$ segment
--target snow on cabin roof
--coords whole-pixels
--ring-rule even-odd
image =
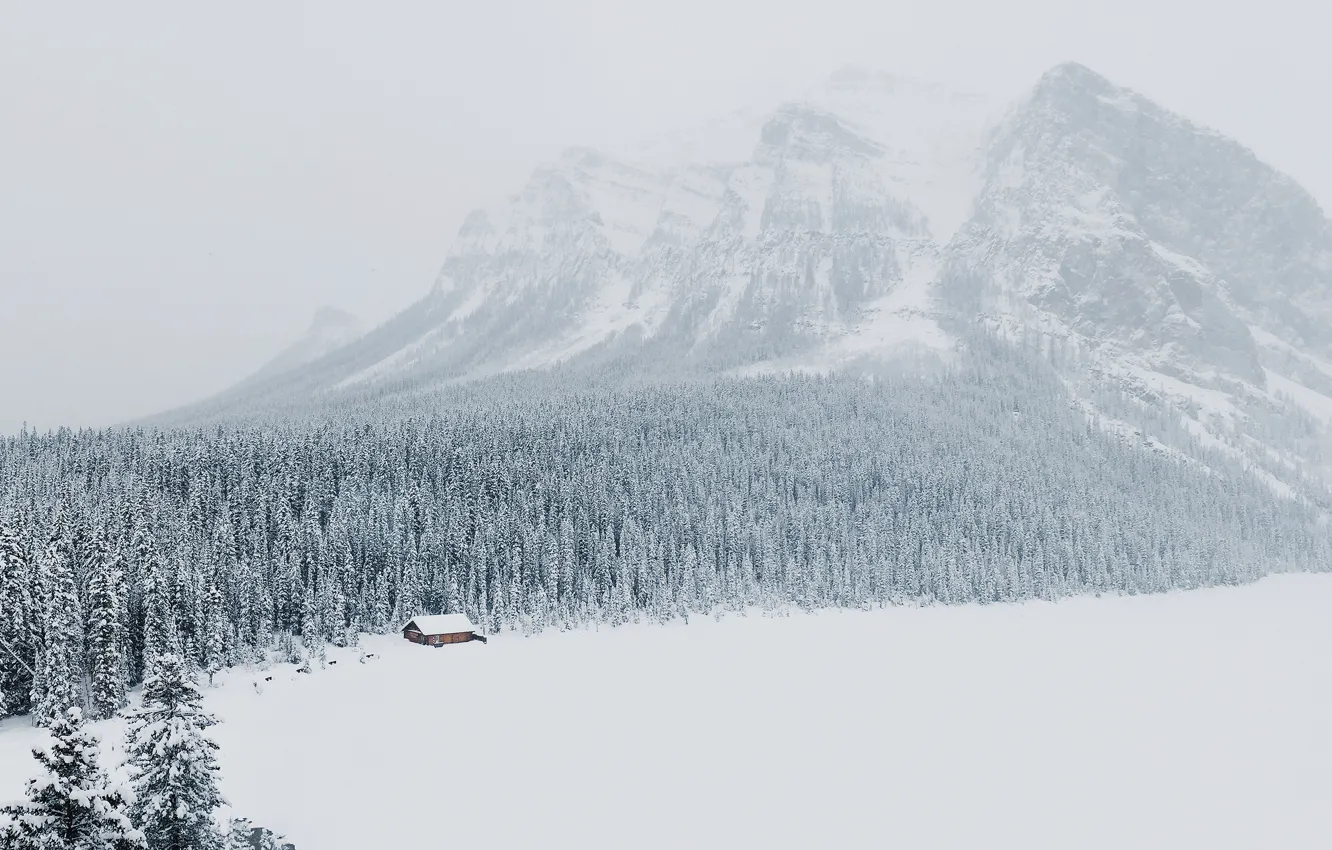
[[[472,632],[476,631],[477,627],[473,625],[465,614],[445,614],[443,615],[430,615],[414,617],[404,628],[405,631],[408,626],[415,625],[418,631],[425,635],[450,634]]]

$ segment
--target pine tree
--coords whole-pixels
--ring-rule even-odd
[[[200,652],[204,671],[211,683],[215,674],[225,666],[228,639],[225,601],[214,580],[210,580],[205,594],[203,619],[204,625],[201,648]]]
[[[148,569],[144,577],[144,621],[143,666],[146,675],[157,656],[174,652],[179,649],[174,615],[165,565],[154,552],[148,564]]]
[[[39,653],[32,698],[34,718],[39,725],[50,725],[70,707],[80,704],[79,677],[76,665],[76,650],[80,643],[78,603],[69,557],[58,540],[47,545],[39,564],[39,573],[47,590],[44,633],[45,639]]]
[[[271,830],[256,826],[247,818],[236,818],[231,821],[226,839],[225,850],[294,850],[293,845],[282,842],[281,836],[275,835]]]
[[[316,599],[312,583],[307,583],[303,594],[300,621],[300,628],[303,641],[307,649],[311,649],[316,641],[322,642],[322,632],[319,620]]]
[[[145,684],[142,706],[132,715],[127,735],[126,753],[136,797],[130,811],[145,836],[148,850],[217,850],[223,843],[214,820],[214,812],[225,803],[217,788],[216,745],[204,732],[217,721],[203,710],[198,689],[181,656],[170,652],[156,657]]]
[[[236,818],[231,821],[226,840],[223,850],[254,850],[254,844],[252,840],[252,836],[256,829],[247,818]]]
[[[412,618],[424,613],[424,591],[419,556],[413,548],[406,553],[400,576],[397,602],[393,626],[399,628]]]
[[[94,719],[111,717],[126,704],[126,673],[125,638],[121,613],[124,605],[123,575],[119,557],[110,551],[104,534],[97,534],[91,546],[91,574],[88,580],[88,663],[91,676],[91,712]]]
[[[128,500],[128,514],[126,518],[126,532],[128,543],[124,548],[128,588],[125,619],[130,680],[134,682],[141,681],[145,672],[147,626],[146,595],[158,567],[158,550],[156,538],[151,523],[151,507],[143,490],[137,490]]]
[[[29,781],[25,800],[3,810],[9,821],[0,833],[0,847],[16,850],[130,850],[144,846],[142,833],[134,828],[126,810],[134,798],[128,790],[113,786],[98,765],[98,740],[83,726],[81,709],[73,706],[52,719],[50,725],[51,741],[33,751],[34,757],[44,771],[43,775]]]
[[[35,643],[32,639],[33,621],[36,615],[30,590],[32,579],[30,567],[19,537],[11,525],[0,519],[0,717],[28,712],[33,684],[33,674],[37,664]]]

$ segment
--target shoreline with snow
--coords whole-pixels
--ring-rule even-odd
[[[366,636],[361,644],[378,657],[361,664],[356,649],[329,649],[335,664],[305,676],[288,664],[220,673],[204,704],[219,716],[223,791],[237,811],[286,835],[303,850],[405,845],[439,838],[498,846],[614,847],[876,845],[891,841],[936,847],[1319,846],[1332,787],[1332,576],[1299,574],[1270,577],[1251,585],[1132,597],[1077,597],[1060,601],[739,616],[538,635],[503,634],[490,643],[428,649],[392,636]],[[0,800],[19,796],[30,765],[26,750],[41,733],[16,717],[0,724]],[[117,750],[123,723],[116,719],[95,725],[106,749]]]

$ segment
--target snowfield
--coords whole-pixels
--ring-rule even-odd
[[[334,651],[338,664],[303,676],[287,665],[221,675],[206,703],[224,722],[212,731],[222,747],[223,789],[239,813],[284,833],[302,850],[452,846],[478,848],[884,847],[995,848],[1326,848],[1332,845],[1332,575],[1290,575],[1248,586],[1133,598],[1079,598],[1061,602],[740,617],[527,637],[506,634],[481,643],[432,649],[391,637],[366,637],[364,647],[380,656],[360,665],[355,650]],[[26,752],[41,733],[17,719],[0,725],[0,800],[17,797],[33,764]],[[114,744],[122,727],[108,722],[98,732]]]

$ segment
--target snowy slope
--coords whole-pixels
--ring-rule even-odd
[[[1292,574],[1249,586],[1130,598],[1077,598],[1062,602],[764,616],[525,637],[511,636],[436,650],[389,637],[364,639],[380,657],[359,665],[354,650],[332,655],[340,664],[302,676],[282,664],[264,673],[230,670],[206,699],[218,716],[224,792],[238,811],[285,834],[304,850],[411,846],[624,848],[753,847],[1121,848],[1125,847],[1324,848],[1332,794],[1332,656],[1332,577]],[[11,720],[0,726],[0,801],[19,794],[38,731]],[[116,723],[98,726],[110,741],[120,735]]]
[[[245,383],[261,382],[291,372],[349,344],[364,334],[365,329],[360,319],[347,312],[331,307],[323,307],[316,312],[306,332],[298,339],[246,380]]]

